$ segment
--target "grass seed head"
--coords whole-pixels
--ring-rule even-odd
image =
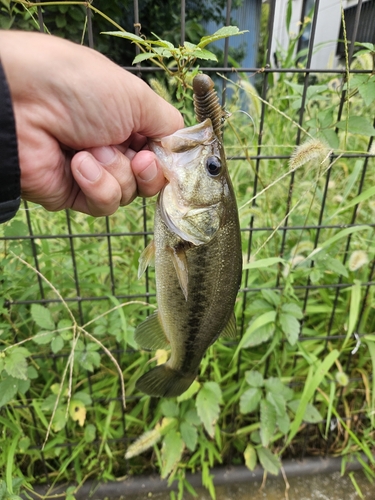
[[[349,259],[349,267],[350,271],[355,271],[359,269],[363,266],[367,264],[368,264],[369,261],[368,256],[366,252],[362,250],[357,250],[353,251]]]
[[[156,78],[152,78],[148,81],[151,87],[157,94],[163,98],[172,105],[172,99],[170,93],[164,83],[163,83],[159,80]]]
[[[125,459],[129,459],[142,453],[156,444],[160,440],[161,436],[161,429],[159,424],[152,430],[148,431],[143,434],[135,441],[129,446],[125,455]]]
[[[349,377],[348,376],[345,372],[341,371],[338,371],[335,376],[336,380],[339,385],[344,387],[348,385],[349,381]]]
[[[289,167],[294,170],[312,160],[318,160],[320,164],[326,160],[329,154],[329,149],[328,145],[319,139],[313,139],[307,141],[300,145],[296,147],[290,159]]]

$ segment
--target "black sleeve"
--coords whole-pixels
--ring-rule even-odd
[[[16,213],[20,204],[20,173],[15,122],[10,93],[4,72],[0,60],[0,223],[4,222],[12,218]]]

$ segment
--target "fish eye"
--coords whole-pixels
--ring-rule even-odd
[[[221,162],[219,158],[215,156],[211,156],[207,158],[206,163],[206,168],[209,175],[215,177],[219,175],[222,167]]]

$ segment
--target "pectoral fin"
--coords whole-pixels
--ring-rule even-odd
[[[221,336],[228,338],[234,339],[236,337],[237,333],[236,319],[234,313],[235,312],[233,312],[227,324],[221,333]]]
[[[143,250],[139,258],[138,279],[142,276],[146,269],[149,265],[154,265],[155,249],[155,244],[153,239],[148,246]]]
[[[168,248],[171,254],[172,260],[178,279],[181,288],[185,298],[187,301],[188,293],[188,271],[187,260],[185,251],[183,247],[178,247],[176,248]]]
[[[158,312],[156,312],[147,317],[145,321],[138,325],[135,331],[134,338],[139,347],[145,350],[149,350],[166,349],[170,348],[170,344],[165,334],[159,319]]]

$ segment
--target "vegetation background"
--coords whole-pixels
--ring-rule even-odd
[[[154,200],[138,200],[109,218],[97,219],[74,213],[48,213],[40,207],[26,203],[16,218],[0,227],[2,284],[0,334],[0,498],[17,498],[38,483],[66,484],[65,498],[70,499],[88,477],[101,481],[157,471],[163,477],[178,481],[178,499],[193,488],[186,480],[186,471],[201,472],[203,483],[215,499],[215,491],[210,470],[215,464],[246,464],[251,471],[259,462],[267,473],[277,474],[283,458],[311,455],[341,455],[346,462],[356,456],[371,481],[374,476],[373,467],[375,382],[372,375],[375,364],[374,305],[374,244],[375,180],[373,152],[375,83],[373,68],[375,48],[369,43],[358,46],[352,61],[347,58],[343,72],[311,75],[297,71],[306,64],[307,52],[295,54],[299,34],[291,36],[288,51],[278,53],[279,72],[261,71],[256,75],[240,71],[241,53],[231,54],[238,64],[237,73],[220,78],[228,85],[226,108],[231,114],[225,128],[225,146],[239,207],[244,260],[243,282],[236,306],[239,333],[237,342],[218,341],[206,354],[197,380],[186,394],[171,400],[155,400],[134,391],[135,380],[153,363],[162,361],[168,353],[141,353],[133,341],[134,327],[156,307],[153,270],[137,280],[138,256],[151,237]],[[139,49],[152,55],[141,66],[157,62],[165,71],[144,74],[154,88],[183,111],[187,125],[194,122],[189,83],[198,66],[222,65],[223,54],[205,45],[202,21],[214,17],[224,25],[220,1],[202,10],[198,2],[187,2],[186,38],[191,44],[180,48],[180,2],[141,2],[138,7],[144,38],[137,41]],[[86,44],[91,23],[96,48],[127,67],[134,59],[134,47],[128,40],[99,33],[118,30],[113,22],[129,32],[134,32],[131,2],[97,1],[89,5],[84,2],[47,2],[41,11],[46,30]],[[1,0],[1,28],[37,29],[38,8],[30,2]],[[260,68],[269,62],[267,35],[261,38]],[[262,13],[263,35],[268,32],[269,10],[266,4]],[[177,69],[180,84],[173,78],[178,62],[188,62],[185,70]],[[161,39],[156,46],[152,31]],[[122,405],[126,387],[126,408]]]

